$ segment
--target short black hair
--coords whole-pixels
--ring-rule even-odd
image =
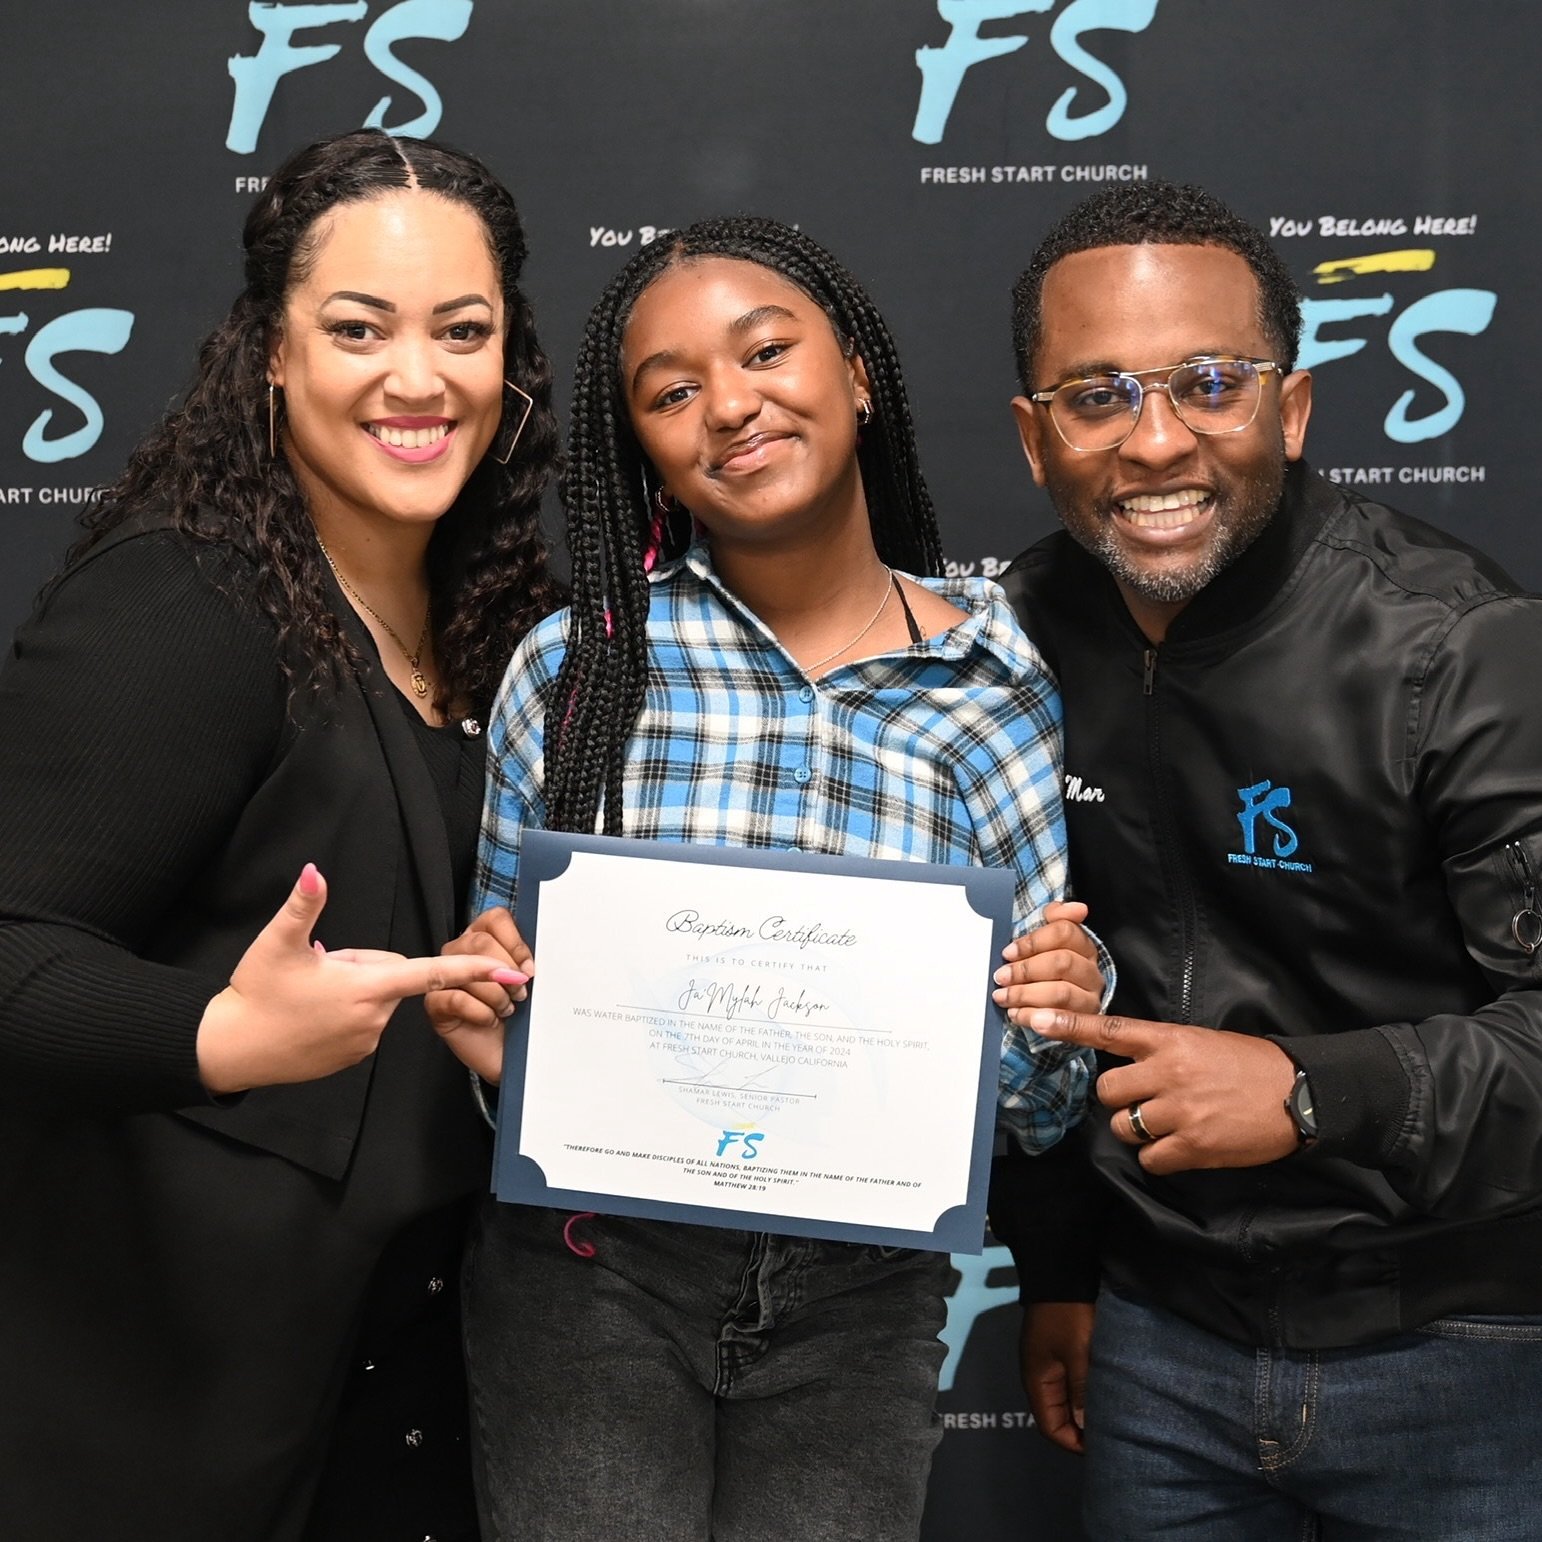
[[[1025,393],[1036,389],[1032,379],[1033,358],[1041,338],[1043,281],[1049,269],[1059,260],[1079,252],[1114,246],[1151,244],[1214,245],[1235,252],[1248,264],[1259,286],[1259,321],[1284,370],[1293,370],[1301,332],[1300,295],[1287,266],[1259,229],[1242,219],[1216,197],[1199,187],[1156,180],[1107,187],[1074,206],[1052,227],[1013,286],[1012,331],[1017,370]]]

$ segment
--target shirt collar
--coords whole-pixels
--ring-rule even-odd
[[[910,660],[959,659],[978,649],[1005,663],[1020,666],[1025,658],[1041,670],[1044,666],[1027,640],[999,588],[983,579],[919,578],[914,581],[964,608],[959,621],[944,634],[917,646],[846,665],[838,666],[821,679],[835,679],[849,672],[870,682],[873,673],[885,671]],[[650,586],[685,581],[686,573],[711,590],[730,613],[795,669],[791,657],[765,623],[724,584],[712,563],[710,549],[705,541],[696,541],[679,557],[656,567],[649,575]]]

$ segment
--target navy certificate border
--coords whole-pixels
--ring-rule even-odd
[[[946,884],[962,888],[972,909],[992,922],[991,956],[982,961],[980,1063],[966,1202],[941,1213],[934,1228],[922,1231],[806,1219],[751,1209],[727,1209],[549,1186],[537,1161],[519,1152],[528,1045],[518,1014],[510,1020],[495,1142],[492,1191],[503,1201],[884,1246],[979,1254],[983,1247],[987,1190],[995,1121],[1003,1014],[991,999],[993,967],[1010,938],[1014,884],[1010,871],[764,849],[682,844],[663,841],[528,830],[522,838],[516,916],[519,929],[539,960],[539,886],[565,872],[574,851],[591,851],[614,857],[866,876],[916,883]],[[532,995],[539,989],[538,977],[529,985]]]

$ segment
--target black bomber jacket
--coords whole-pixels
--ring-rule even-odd
[[[1542,654],[1542,600],[1524,595],[1490,560],[1413,518],[1356,498],[1298,465],[1289,469],[1282,506],[1262,536],[1183,610],[1160,647],[1145,640],[1101,565],[1060,533],[1020,556],[1003,581],[1016,610],[1060,683],[1065,705],[1065,793],[1072,885],[1119,966],[1111,1012],[1271,1036],[1309,1073],[1321,1135],[1317,1144],[1265,1167],[1152,1178],[1110,1131],[1104,1108],[1046,1157],[1009,1156],[993,1184],[992,1225],[1015,1252],[1027,1300],[1090,1299],[1101,1278],[1237,1341],[1308,1349],[1363,1343],[1451,1315],[1542,1313],[1542,948]]]

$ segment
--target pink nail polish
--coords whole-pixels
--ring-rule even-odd
[[[299,883],[300,892],[311,898],[320,892],[321,885],[320,874],[314,863],[307,863],[301,873]]]
[[[506,986],[520,986],[527,983],[529,976],[507,968],[500,968],[493,971],[491,978],[493,982]]]

